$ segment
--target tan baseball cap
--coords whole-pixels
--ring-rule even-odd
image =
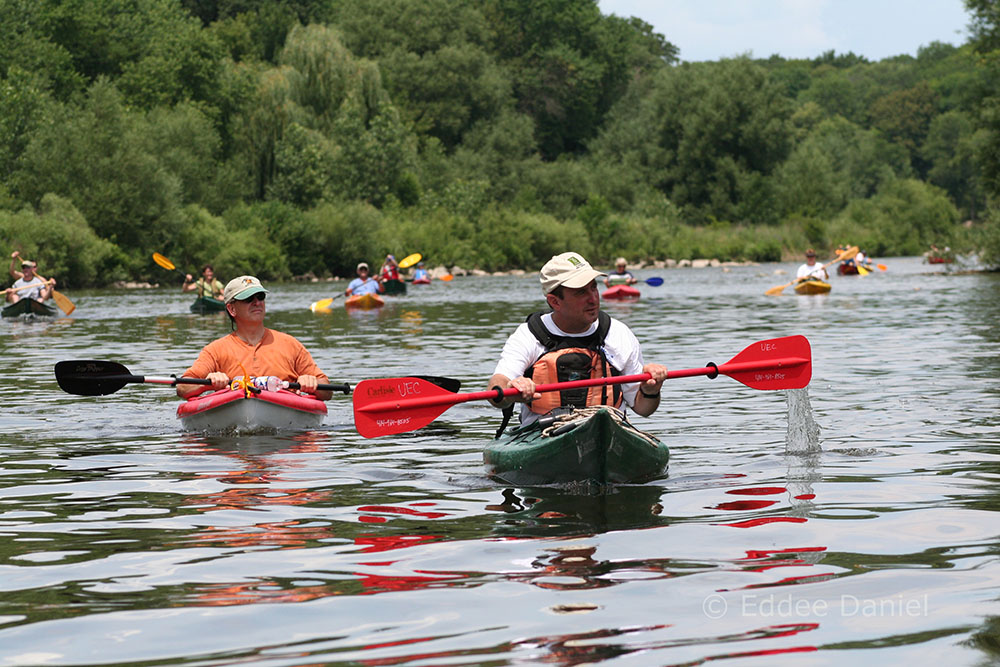
[[[256,277],[245,275],[230,280],[224,288],[223,299],[227,304],[234,300],[240,300],[248,298],[253,295],[259,293],[270,293],[262,287],[261,283]]]
[[[22,268],[26,268],[30,267],[33,268],[37,266],[36,262],[35,262],[31,260],[23,260],[22,263]]]
[[[573,252],[567,252],[552,257],[541,269],[540,276],[543,293],[547,294],[562,284],[571,288],[579,288],[587,286],[593,280],[606,274],[595,270],[587,260],[577,253]]]
[[[363,268],[367,270],[369,270],[369,265],[365,262],[361,262],[357,265],[356,270],[358,271],[362,269]]]

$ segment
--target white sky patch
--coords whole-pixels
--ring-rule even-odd
[[[751,53],[754,58],[766,58],[774,54],[789,58],[814,58],[831,49],[842,55],[851,52],[874,61],[900,54],[916,55],[919,48],[937,40],[958,46],[966,41],[969,17],[961,0],[930,0],[916,4],[909,0],[598,0],[602,13],[643,19],[681,49],[680,58],[687,61],[714,60]]]

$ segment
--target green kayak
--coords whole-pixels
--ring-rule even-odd
[[[29,298],[24,298],[17,302],[4,307],[2,311],[2,317],[6,318],[10,317],[29,316],[54,316],[56,313],[56,309],[48,304]]]
[[[224,301],[210,297],[197,297],[190,307],[191,312],[200,314],[204,314],[220,312],[225,310],[225,305]]]
[[[571,410],[559,409],[530,424],[518,428],[487,446],[483,453],[488,474],[505,482],[520,486],[530,486],[591,481],[600,484],[637,482],[657,476],[665,470],[669,457],[668,447],[651,435],[638,430],[628,422],[621,411],[606,406]]]
[[[398,295],[405,294],[407,287],[405,282],[401,280],[383,280],[384,295]]]

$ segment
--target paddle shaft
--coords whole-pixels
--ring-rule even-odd
[[[417,408],[456,404],[476,400],[496,400],[502,398],[516,396],[521,393],[518,389],[511,387],[504,389],[495,389],[459,394],[427,396],[375,402],[359,407],[358,411],[374,413],[396,411],[402,407]],[[809,359],[798,357],[773,358],[764,363],[759,361],[743,362],[731,362],[718,366],[714,364],[701,368],[668,371],[666,380],[704,375],[714,378],[721,373],[726,375],[749,371],[763,371],[784,369],[809,363]],[[541,393],[596,386],[642,382],[651,379],[652,375],[647,373],[604,378],[595,378],[555,383],[536,385],[536,392]]]
[[[148,376],[129,374],[119,375],[101,375],[99,380],[117,381],[127,383],[139,383],[160,384],[174,386],[178,384],[211,385],[212,381],[206,378],[176,377],[171,376],[167,377]],[[350,393],[350,385],[346,383],[340,384],[318,384],[316,389],[321,390],[339,391]],[[301,389],[300,384],[296,382],[288,382],[287,389]]]
[[[28,289],[39,286],[38,283],[33,282],[16,288],[8,288],[15,292]],[[51,285],[48,281],[44,281],[42,287],[51,287]]]

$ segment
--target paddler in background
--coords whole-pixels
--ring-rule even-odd
[[[369,265],[365,262],[360,262],[356,269],[357,277],[351,281],[345,291],[345,295],[349,296],[354,295],[361,295],[369,293],[380,293],[384,291],[384,287],[376,280],[369,276]]]
[[[19,302],[22,298],[29,298],[42,302],[50,298],[56,283],[55,279],[45,279],[35,273],[37,266],[33,260],[21,260],[21,270],[16,269],[17,260],[21,257],[19,251],[14,251],[11,256],[11,262],[9,268],[10,275],[16,279],[13,285],[5,290],[6,301],[12,304]]]
[[[332,395],[332,390],[317,390],[317,384],[330,382],[317,366],[307,349],[292,336],[264,327],[266,290],[254,276],[241,276],[228,282],[223,292],[223,297],[234,331],[204,347],[193,365],[183,373],[183,377],[207,378],[212,381],[211,390],[221,390],[229,386],[231,379],[248,375],[252,377],[275,376],[284,381],[300,383],[300,393],[314,394],[319,400],[328,400]],[[205,385],[178,384],[176,388],[177,395],[183,398],[199,394],[206,389]]]
[[[529,423],[554,408],[564,406],[581,407],[595,405],[609,405],[620,407],[623,403],[642,416],[650,416],[659,406],[661,385],[667,377],[667,368],[661,365],[644,363],[641,345],[627,325],[601,311],[597,279],[606,275],[593,269],[589,262],[574,251],[552,257],[541,269],[540,278],[543,293],[550,310],[533,313],[507,339],[494,373],[489,381],[489,388],[516,388],[522,393],[491,404],[508,412],[513,402],[521,402],[521,424]],[[652,377],[644,382],[586,388],[576,391],[536,393],[535,385],[595,377],[649,373]]]
[[[205,264],[201,272],[202,277],[192,283],[193,277],[191,274],[186,274],[184,282],[182,286],[182,291],[187,292],[198,290],[198,297],[210,297],[218,299],[222,299],[224,288],[223,283],[214,276],[214,269],[211,264]]]
[[[414,270],[412,279],[414,283],[421,282],[429,282],[430,278],[423,261],[419,261],[416,266]]]
[[[797,278],[799,282],[810,279],[829,280],[829,275],[824,266],[816,264],[816,252],[811,248],[805,252],[806,262],[799,267],[797,273]]]
[[[380,270],[379,280],[383,282],[386,281],[399,281],[398,265],[393,255],[388,253]]]
[[[605,286],[608,287],[621,284],[630,285],[637,283],[638,281],[627,269],[627,264],[624,257],[618,257],[615,262],[615,270],[607,275],[604,279]]]

